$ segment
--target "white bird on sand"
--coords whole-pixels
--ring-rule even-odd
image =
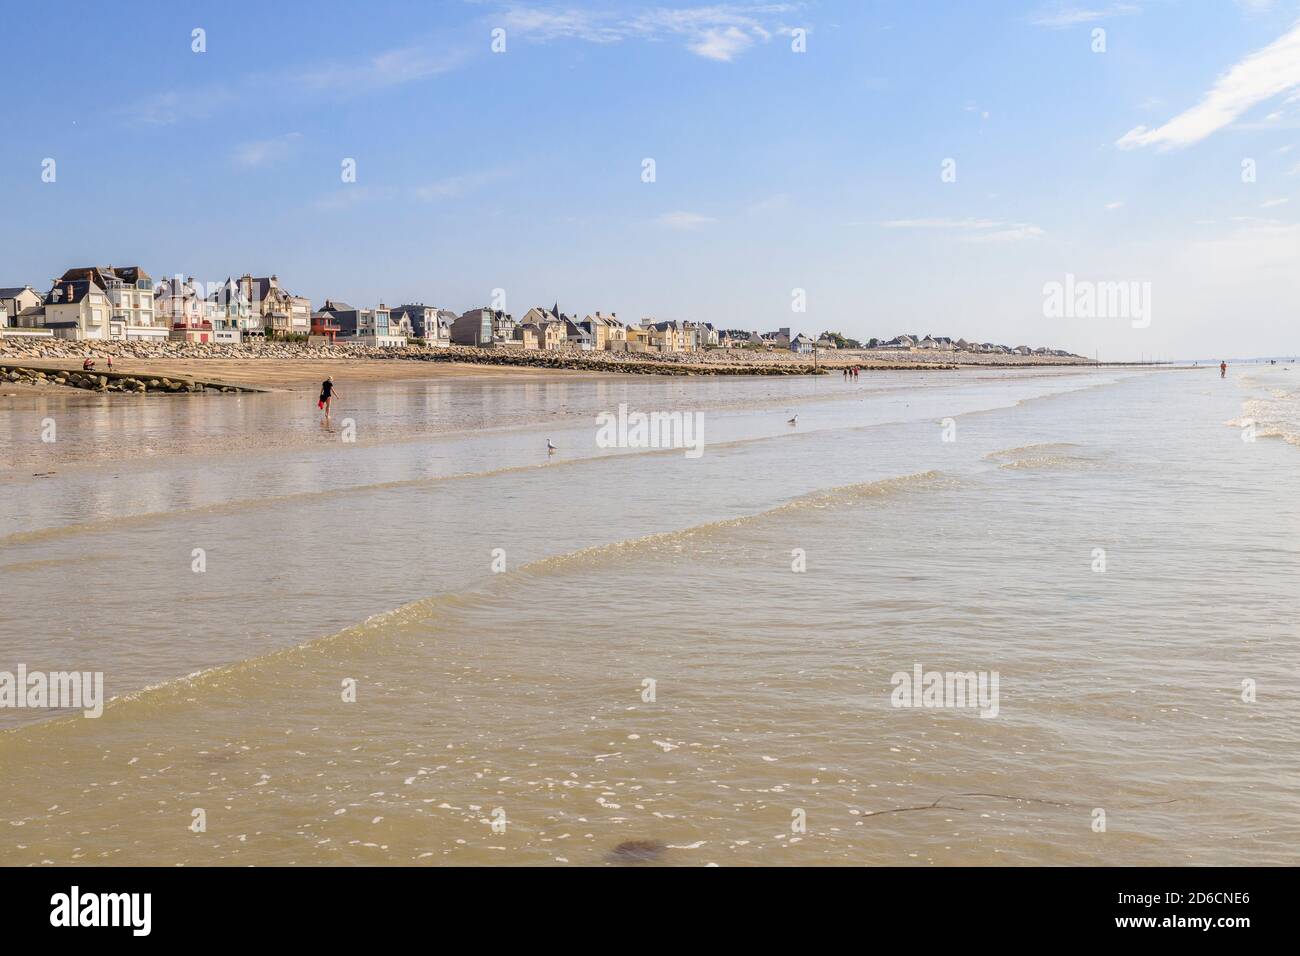
[[[788,420],[787,424],[793,426],[797,424],[798,415],[796,414],[795,416]]]
[[[557,449],[557,448],[548,437],[547,442],[547,449],[549,453],[554,453]]]

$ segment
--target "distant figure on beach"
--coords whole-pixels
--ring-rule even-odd
[[[330,376],[322,383],[320,397],[317,406],[324,410],[326,417],[329,416],[333,398],[336,394],[332,376]]]
[[[1221,361],[1220,368],[1221,374],[1221,378],[1226,378],[1226,372],[1227,368],[1226,361]]]
[[[88,357],[83,360],[83,371],[89,371],[94,369],[95,362],[93,358]]]
[[[110,372],[112,370],[113,366],[112,356],[110,354],[107,358],[107,368]]]

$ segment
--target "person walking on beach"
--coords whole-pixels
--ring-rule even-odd
[[[1220,368],[1221,374],[1221,378],[1226,378],[1226,372],[1227,368],[1226,361],[1221,361]]]
[[[318,404],[321,409],[323,409],[327,418],[329,417],[332,401],[336,394],[332,376],[330,376],[322,383],[320,396]]]

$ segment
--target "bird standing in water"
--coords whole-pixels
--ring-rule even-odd
[[[793,426],[797,425],[798,414],[788,420],[787,424]]]
[[[554,454],[557,448],[548,437],[547,442],[547,446],[548,454]]]

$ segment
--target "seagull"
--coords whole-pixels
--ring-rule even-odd
[[[554,453],[558,448],[553,444],[549,438],[547,440],[547,447],[548,453]]]
[[[795,416],[788,420],[787,424],[793,426],[797,424],[798,415],[796,414]]]

